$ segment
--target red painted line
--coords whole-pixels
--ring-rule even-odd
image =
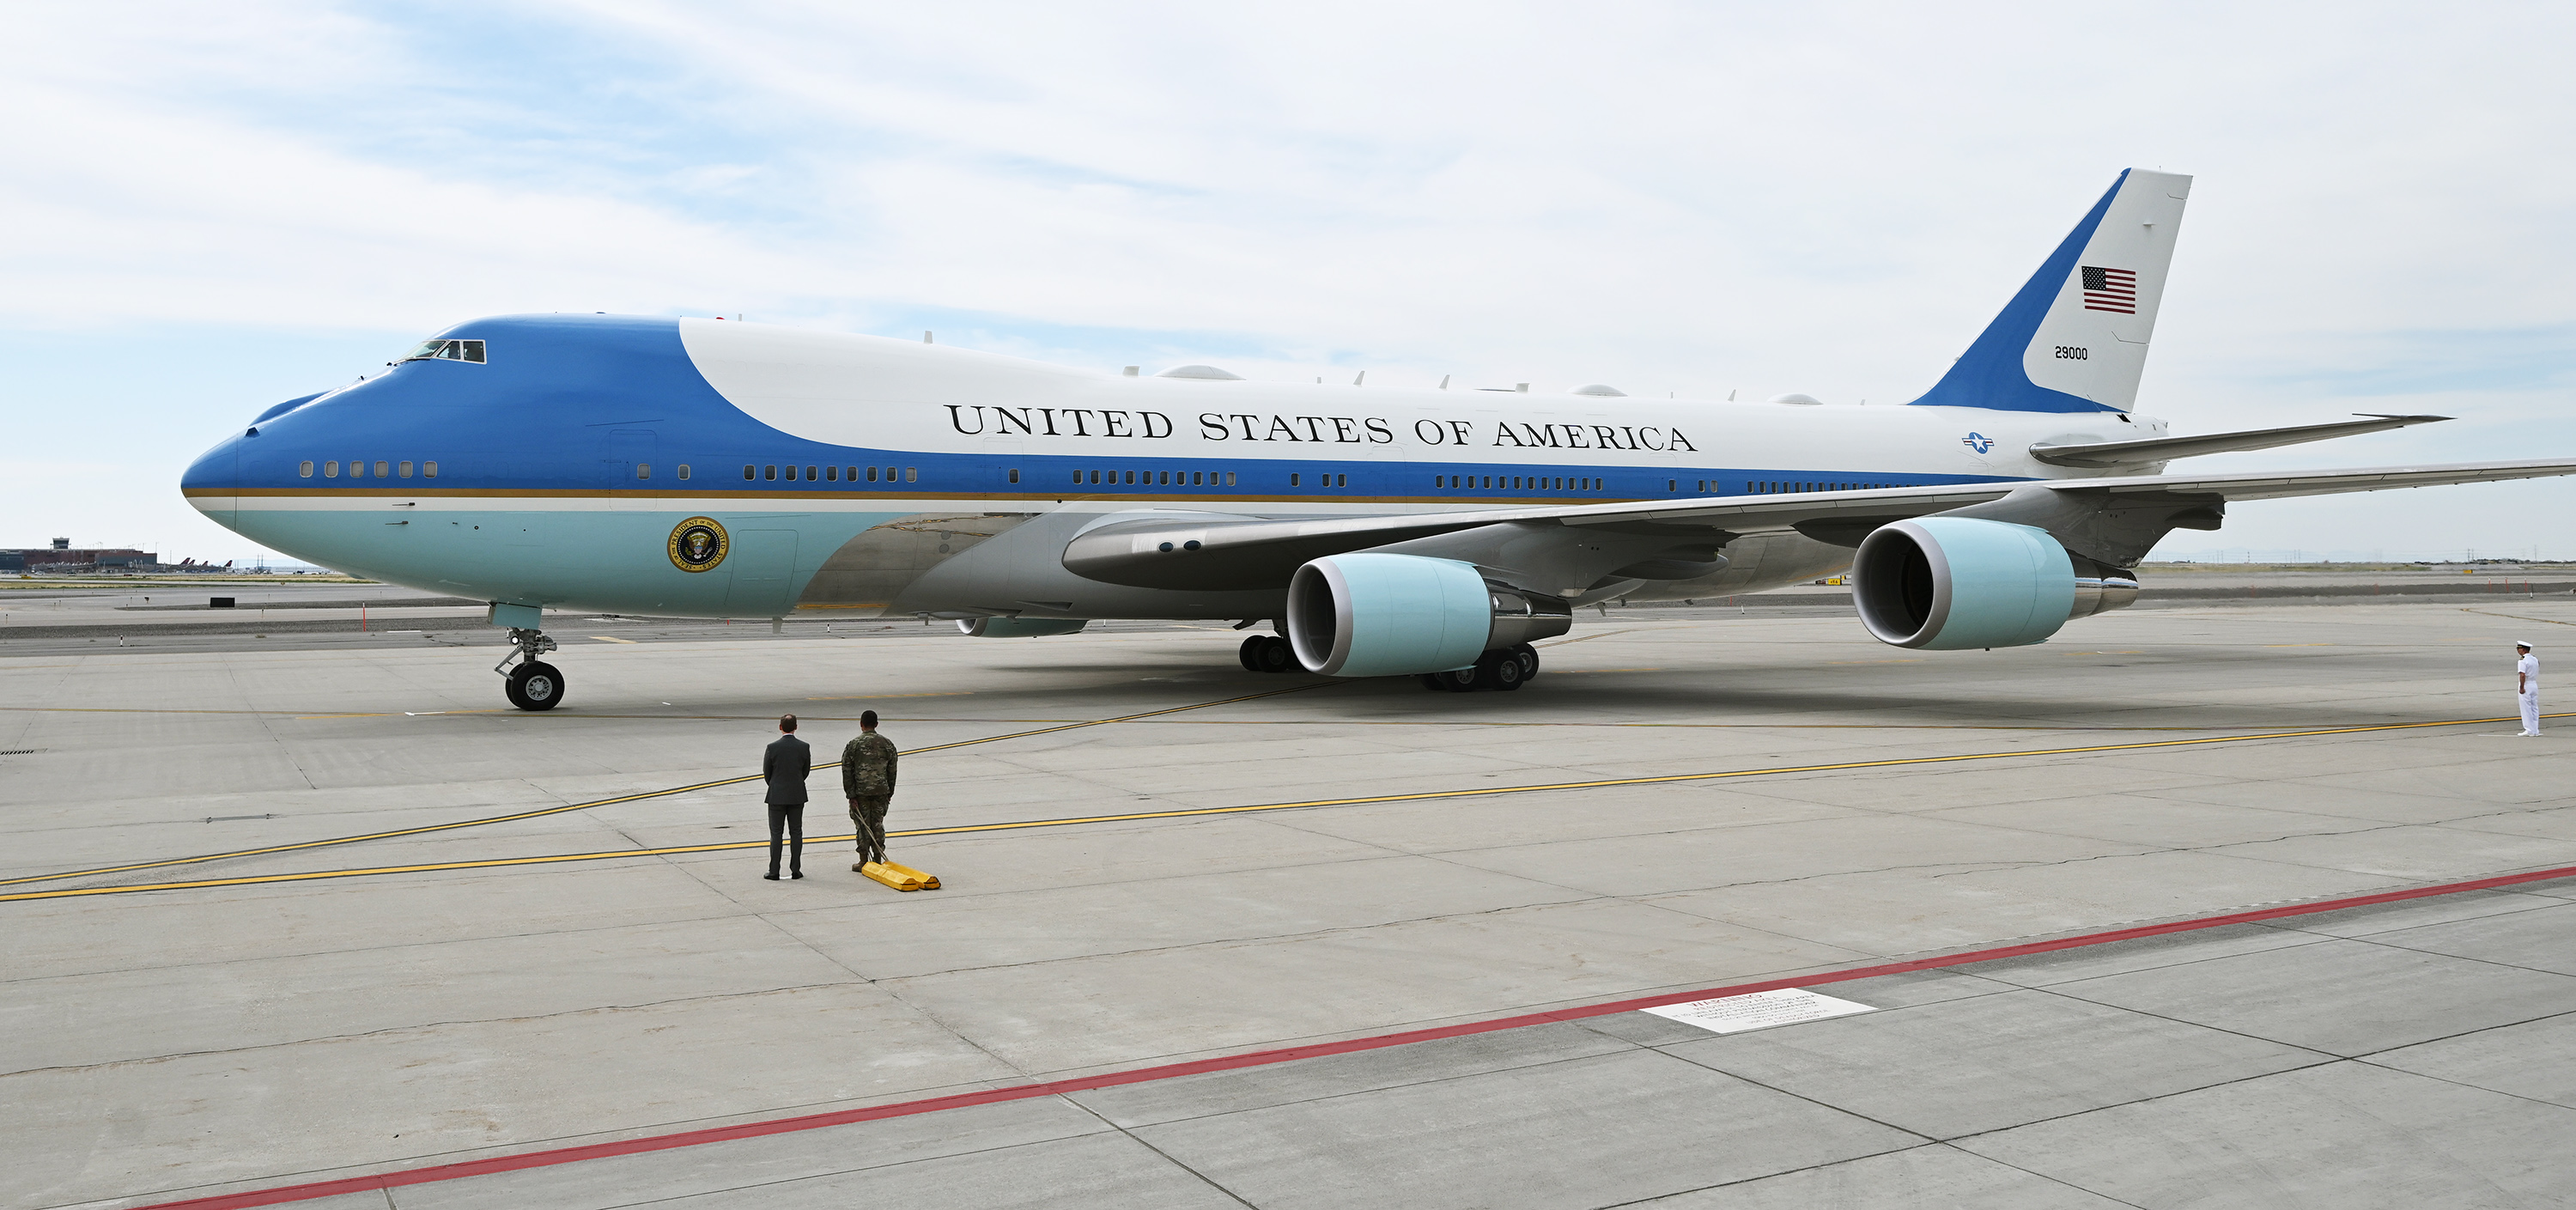
[[[406,1170],[147,1205],[134,1210],[234,1210],[787,1133],[1331,1056],[1614,1014],[1679,1003],[1943,968],[2227,926],[2576,876],[2572,866],[2210,916],[1842,970],[1631,999],[1332,1042],[1325,1042],[860,1108],[459,1162]]]

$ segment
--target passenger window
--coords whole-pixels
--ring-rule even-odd
[[[380,460],[374,463],[374,475],[378,478],[389,477],[389,462]]]
[[[917,468],[906,468],[905,477],[905,482],[913,482],[917,481]]]
[[[824,468],[826,481],[837,481],[839,468],[836,466],[828,466]]]
[[[887,466],[884,470],[884,477],[886,482],[894,482],[896,479],[896,468]]]
[[[871,466],[867,468],[866,480],[869,482],[875,482],[878,478],[878,467]]]
[[[1295,487],[1301,485],[1301,476],[1297,473],[1292,473],[1290,477],[1290,486]]]
[[[414,464],[408,460],[399,463],[397,467],[398,477],[406,479],[413,477]]]
[[[363,461],[352,460],[349,464],[349,473],[351,478],[364,478],[366,474],[366,465]]]
[[[1236,485],[1236,474],[1233,472],[1226,472],[1225,477],[1225,485],[1230,487]]]
[[[756,478],[754,465],[746,464],[743,469],[743,477],[747,482]]]
[[[638,463],[636,467],[636,479],[641,480],[649,480],[651,476],[650,464]]]
[[[764,464],[763,469],[763,477],[764,481],[774,481],[776,478],[776,468],[775,464]]]
[[[299,476],[309,478],[314,475],[315,465],[311,460],[301,461],[299,468]]]
[[[438,464],[435,460],[423,462],[423,477],[433,479],[438,476]],[[684,472],[683,477],[686,477]]]
[[[677,478],[682,481],[686,481],[690,479],[691,475],[691,469],[689,464],[679,464],[677,467]]]
[[[324,462],[324,478],[335,478],[339,476],[340,464],[334,460]]]
[[[1020,482],[1020,471],[1016,468],[1011,468],[1008,472],[1008,483],[1016,484]]]
[[[1335,486],[1340,487],[1347,487],[1347,474],[1337,474]]]

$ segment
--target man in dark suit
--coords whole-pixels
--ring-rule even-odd
[[[811,770],[810,746],[796,737],[797,719],[793,714],[782,715],[778,727],[782,737],[766,747],[763,762],[770,840],[767,880],[778,880],[783,830],[791,839],[789,877],[800,880],[803,812],[808,799],[807,780]]]

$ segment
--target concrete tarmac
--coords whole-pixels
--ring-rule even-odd
[[[1844,614],[1616,609],[1547,644],[1541,677],[1513,695],[1242,673],[1223,627],[1134,626],[1045,640],[973,640],[908,624],[619,642],[562,629],[569,704],[545,716],[507,710],[486,649],[383,645],[89,652],[13,644],[0,659],[0,880],[0,967],[0,1195],[8,1206],[130,1206],[874,1105],[1840,969],[2042,937],[2576,864],[2566,719],[2520,740],[2509,715],[2513,639],[2553,648],[2576,603],[2529,600],[2140,610],[2076,622],[2045,646],[1921,654],[1871,644]],[[2576,881],[2558,881],[1818,987],[1878,1011],[1728,1036],[1633,1012],[1247,1069],[374,1191],[310,1205],[932,1204],[1417,1205],[2547,1205],[2575,1185]],[[632,797],[746,774],[788,709],[826,760],[870,707],[908,757],[891,827],[981,829],[896,839],[895,857],[941,876],[945,890],[900,895],[849,873],[847,845],[809,845],[804,881],[761,881],[764,839],[756,785]],[[468,827],[73,878],[46,875],[454,823],[612,799],[627,801]],[[808,829],[846,835],[826,770]],[[1019,829],[993,825],[1144,813],[1163,817]]]

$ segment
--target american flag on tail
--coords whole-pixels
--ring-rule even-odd
[[[2085,309],[2134,315],[2137,299],[2135,271],[2084,266],[2081,269]]]

